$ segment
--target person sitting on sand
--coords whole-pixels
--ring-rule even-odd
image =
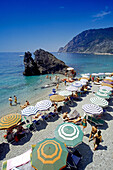
[[[59,84],[56,85],[56,90],[58,90]]]
[[[21,108],[23,109],[27,107],[29,105],[30,105],[29,101],[26,100],[25,104],[24,105],[20,105]]]
[[[91,138],[92,137],[92,135],[94,140],[94,136],[97,132],[97,125],[93,126],[92,125],[92,129],[89,137],[89,142]]]
[[[80,115],[77,119],[69,120],[67,121],[70,122],[71,122],[75,124],[82,120],[81,116]]]
[[[64,112],[62,118],[63,116],[63,119],[67,118],[68,116],[67,117],[68,112]]]
[[[97,132],[94,136],[95,141],[94,144],[94,152],[96,149],[99,145],[102,140],[101,131],[99,129],[98,134]]]

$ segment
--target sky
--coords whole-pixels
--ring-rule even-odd
[[[71,39],[83,31],[90,29],[95,29],[102,28],[113,27],[113,1],[111,0],[53,0],[0,0],[0,52],[23,52],[28,51],[33,52],[37,49],[41,48],[50,52],[58,51],[59,47],[64,47]]]

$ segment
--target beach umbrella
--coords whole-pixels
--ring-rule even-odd
[[[109,73],[106,73],[104,74],[108,76],[112,74],[112,73],[107,72]]]
[[[61,102],[65,100],[65,97],[61,95],[52,95],[51,97],[50,95],[50,100],[53,102]]]
[[[86,82],[87,84],[88,80],[86,79],[81,79],[80,82],[83,83],[81,82]]]
[[[104,78],[112,81],[113,81],[113,77],[108,77]]]
[[[89,80],[89,78],[85,77],[81,77],[80,80],[83,79]]]
[[[106,74],[104,73],[98,73],[99,76],[104,76]]]
[[[111,84],[113,85],[113,81],[108,79],[104,79],[102,82],[106,83]]]
[[[68,154],[68,152],[65,146],[67,146],[64,143],[54,138],[47,138],[42,141],[38,143],[34,146],[33,144],[33,149],[31,155],[31,164],[34,169],[39,170],[57,170],[62,168],[66,166],[66,162]]]
[[[96,92],[95,95],[102,98],[109,99],[111,97],[107,94],[102,92]]]
[[[110,95],[112,94],[111,91],[110,91],[106,89],[100,89],[97,91]]]
[[[0,130],[8,129],[18,124],[19,121],[21,121],[21,115],[17,113],[13,113],[15,114],[10,114],[6,115],[1,118],[0,119]]]
[[[108,86],[101,86],[100,89],[112,91],[112,88]]]
[[[103,86],[107,86],[113,88],[113,85],[109,84],[105,82],[106,83],[102,82],[101,85]]]
[[[55,131],[55,137],[59,140],[63,142],[65,142],[68,147],[74,147],[80,143],[82,142],[83,137],[83,133],[80,127],[76,125],[73,123],[63,123],[59,125],[58,125]]]
[[[35,115],[38,111],[38,109],[34,106],[29,106],[27,107],[22,110],[21,109],[22,116],[28,116]]]
[[[47,110],[52,106],[52,102],[49,100],[43,100],[41,101],[36,103],[35,107],[39,110],[42,111]]]
[[[92,73],[91,75],[94,76],[98,76],[100,74],[96,73]]]
[[[91,98],[90,99],[90,100],[92,103],[104,108],[105,107],[109,106],[108,105],[108,101],[103,98],[97,97],[93,97]]]
[[[80,81],[77,81],[75,82],[71,85],[76,87],[78,88],[83,86],[82,85]]]
[[[78,88],[71,85],[72,86],[68,86],[66,89],[69,91],[73,92],[78,90]]]
[[[86,113],[94,115],[98,115],[102,113],[103,111],[103,109],[97,105],[91,104],[86,104],[82,106],[82,108]]]
[[[71,92],[67,90],[62,90],[64,91],[60,91],[58,94],[66,97],[72,95],[72,92]]]
[[[71,67],[68,67],[67,70],[70,71],[75,69]]]

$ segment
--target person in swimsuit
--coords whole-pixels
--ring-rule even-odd
[[[14,101],[17,106],[17,98],[14,94]]]
[[[96,126],[92,126],[92,128],[89,138],[89,143],[91,138],[92,137],[92,135],[94,140],[94,136],[97,132],[97,126],[95,125]]]
[[[8,99],[10,103],[10,106],[12,106],[12,100],[13,102],[12,97],[8,97],[10,98]]]
[[[96,149],[99,145],[102,140],[101,131],[99,129],[98,134],[97,132],[94,136],[95,141],[94,144],[94,152]]]

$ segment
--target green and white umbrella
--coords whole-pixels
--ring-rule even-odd
[[[102,98],[109,99],[111,97],[107,94],[102,92],[99,92],[95,93],[95,95]]]
[[[100,86],[100,89],[103,89],[111,91],[113,90],[111,87],[107,86]]]
[[[80,127],[72,123],[63,123],[59,125],[58,125],[55,131],[55,137],[59,140],[63,142],[69,147],[74,147],[80,143],[82,142],[83,138],[83,133]]]
[[[100,92],[110,95],[112,94],[111,91],[110,91],[106,89],[99,89],[99,93]]]
[[[59,91],[59,93],[57,94],[67,97],[73,94],[71,93],[73,92],[66,90],[62,90],[64,91]]]
[[[31,164],[34,169],[39,170],[57,170],[62,168],[66,166],[66,162],[68,154],[68,152],[66,148],[66,145],[62,142],[58,140],[55,138],[47,138],[42,141],[38,143],[36,144],[38,145],[33,145],[32,147],[31,160]]]
[[[97,97],[93,97],[91,98],[90,99],[90,100],[92,103],[104,108],[105,107],[109,106],[108,105],[108,101],[103,98]]]

